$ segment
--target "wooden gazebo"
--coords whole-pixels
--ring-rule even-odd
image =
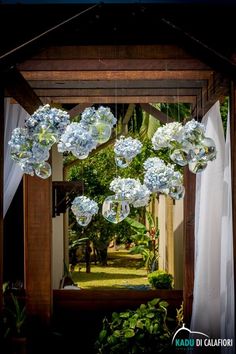
[[[234,31],[234,22],[235,6],[228,3],[212,5],[208,4],[167,4],[144,1],[138,4],[108,4],[90,5],[83,1],[84,4],[25,5],[21,4],[8,5],[0,4],[1,49],[0,56],[0,132],[1,136],[0,155],[1,162],[0,177],[0,287],[2,286],[3,250],[3,228],[2,205],[4,187],[3,183],[4,97],[13,97],[30,115],[43,103],[59,103],[68,108],[72,117],[78,114],[86,107],[95,103],[118,104],[140,104],[144,110],[161,120],[166,118],[150,104],[159,102],[172,103],[190,103],[192,112],[192,116],[199,120],[208,109],[218,100],[226,96],[230,96],[231,117],[233,213],[234,236],[236,228],[236,200],[235,127],[236,113],[235,106],[236,52],[235,43],[231,42]],[[53,298],[51,272],[51,264],[52,250],[51,246],[52,218],[51,196],[52,184],[51,179],[43,180],[36,177],[24,176],[25,277],[25,286],[28,312],[39,317],[47,324],[52,316]],[[185,171],[186,196],[184,202],[184,283],[183,296],[186,320],[190,320],[194,278],[194,228],[195,180],[194,175]],[[54,292],[54,300],[60,298],[60,293]],[[176,297],[183,298],[180,291]],[[0,294],[0,306],[2,303],[2,294]]]

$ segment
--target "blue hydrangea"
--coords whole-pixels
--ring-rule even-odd
[[[75,198],[72,203],[71,209],[75,216],[79,215],[80,214],[89,214],[94,215],[98,213],[98,204],[94,201],[85,196],[79,196]]]
[[[123,136],[121,136],[119,140],[116,140],[114,147],[114,151],[116,155],[124,158],[128,160],[131,160],[141,152],[142,147],[142,143],[137,139],[135,139],[131,137],[126,138]]]
[[[75,156],[81,159],[87,157],[90,152],[96,147],[96,143],[95,142],[92,138],[89,132],[86,130],[84,128],[80,123],[71,123],[71,124],[67,126],[65,133],[61,136],[58,146],[58,151],[61,152],[70,152]]]
[[[51,145],[55,142],[59,140],[60,137],[64,132],[67,126],[70,122],[70,118],[68,113],[64,110],[52,107],[48,104],[40,107],[29,117],[25,123],[25,126],[28,130],[29,134],[34,136],[34,138],[39,138],[45,134],[49,135],[49,134],[53,137]]]

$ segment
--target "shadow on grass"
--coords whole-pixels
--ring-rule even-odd
[[[96,272],[92,272],[88,274],[89,273],[75,272],[77,271],[73,272],[73,278],[74,282],[79,282],[77,283],[85,282],[89,282],[95,280],[108,280],[112,279],[115,283],[115,280],[119,280],[121,279],[125,280],[139,278],[144,278],[144,275],[128,274],[120,273],[116,273]]]

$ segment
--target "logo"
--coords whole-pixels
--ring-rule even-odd
[[[177,330],[174,334],[171,342],[173,346],[177,349],[183,349],[181,350],[192,349],[198,347],[206,348],[219,347],[233,347],[233,339],[230,339],[210,338],[208,334],[198,331],[192,331],[183,324],[182,327]]]

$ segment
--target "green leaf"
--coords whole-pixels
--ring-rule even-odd
[[[151,213],[147,211],[146,212],[146,216],[148,221],[149,227],[150,230],[152,228],[155,227],[155,224]]]
[[[161,301],[159,304],[159,306],[164,307],[168,307],[168,302],[165,301]]]
[[[136,318],[131,318],[130,321],[130,328],[134,329],[136,326],[136,322],[137,322]]]
[[[125,219],[127,223],[131,226],[131,228],[137,231],[144,233],[148,232],[147,231],[146,226],[134,219],[128,217]]]
[[[99,335],[99,340],[102,341],[104,340],[107,335],[107,331],[106,330],[102,330]]]
[[[115,330],[113,334],[115,337],[120,337],[121,336],[121,332],[119,330]]]
[[[148,304],[150,304],[154,306],[158,305],[156,304],[161,300],[158,298],[154,298],[154,299],[148,302]]]
[[[124,312],[120,314],[120,317],[123,318],[128,318],[130,316],[129,312]]]
[[[142,329],[143,329],[144,325],[143,327],[143,322],[140,320],[139,319],[136,323],[136,327]]]
[[[135,336],[135,331],[132,329],[127,329],[125,332],[124,337],[126,338],[130,338]]]
[[[145,316],[148,318],[154,318],[155,316],[155,314],[153,313],[149,313]]]

